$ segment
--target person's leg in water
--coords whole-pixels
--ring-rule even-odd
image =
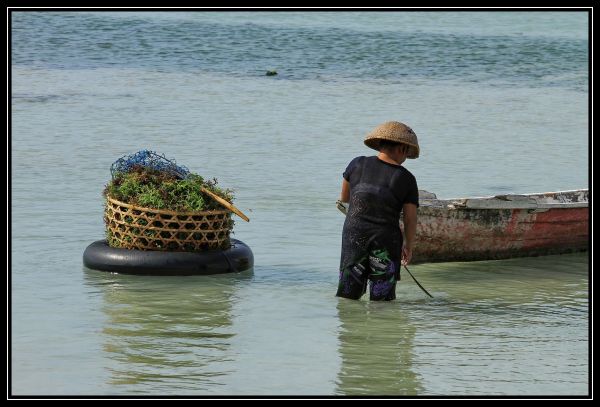
[[[368,256],[363,256],[357,261],[341,270],[340,271],[338,289],[335,296],[359,300],[366,291],[367,283],[369,272],[369,263]]]
[[[400,262],[392,260],[387,250],[383,249],[378,249],[369,251],[368,259],[370,287],[370,300],[380,301],[382,300],[387,301],[396,299],[395,289],[396,291],[396,284],[399,279],[400,269]]]

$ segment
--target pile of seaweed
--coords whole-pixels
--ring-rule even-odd
[[[126,171],[115,172],[111,181],[106,185],[103,194],[119,201],[143,207],[157,209],[163,209],[181,212],[193,211],[222,210],[223,206],[202,191],[203,187],[230,202],[234,199],[233,191],[229,189],[223,189],[218,186],[218,182],[216,178],[208,180],[197,174],[190,173],[184,178],[170,172],[158,170],[141,165],[133,165]]]
[[[229,203],[233,202],[233,190],[220,188],[216,178],[208,180],[197,174],[191,173],[186,167],[177,165],[175,161],[153,151],[141,150],[136,153],[122,157],[113,163],[111,167],[112,180],[103,189],[103,196],[138,207],[131,212],[121,213],[115,211],[115,206],[105,200],[105,218],[107,239],[110,247],[136,248],[143,250],[160,250],[193,251],[217,248],[224,249],[229,247],[229,235],[232,231],[234,220],[229,215],[225,218],[218,214],[206,213],[206,211],[224,211],[223,202],[219,203],[212,194],[216,195]],[[178,215],[148,218],[143,208],[172,211]],[[181,230],[174,234],[172,229]]]

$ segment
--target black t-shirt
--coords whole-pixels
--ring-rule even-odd
[[[375,156],[366,157],[362,156],[352,159],[342,176],[350,183],[350,202],[348,215],[355,218],[361,222],[365,222],[374,225],[398,229],[400,213],[405,203],[419,204],[417,183],[415,177],[403,166],[391,164],[381,160]]]

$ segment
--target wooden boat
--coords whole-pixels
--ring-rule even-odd
[[[587,250],[590,244],[589,229],[588,189],[520,195],[500,195],[487,197],[448,199],[438,199],[435,194],[425,191],[419,191],[420,206],[418,210],[416,245],[411,263],[505,259],[506,258],[568,253]],[[338,209],[346,214],[347,203],[338,202]],[[400,227],[404,226],[400,220]]]
[[[505,258],[567,253],[587,250],[589,245],[589,224],[588,189],[520,195],[500,195],[488,197],[452,199],[438,199],[434,194],[420,190],[420,206],[418,210],[417,238],[412,263],[501,259]]]

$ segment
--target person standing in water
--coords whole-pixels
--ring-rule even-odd
[[[366,291],[367,281],[370,281],[370,300],[392,300],[396,298],[395,291],[396,283],[399,279],[401,265],[410,263],[415,242],[417,218],[417,209],[419,202],[417,183],[415,177],[402,164],[407,158],[414,159],[418,157],[420,151],[416,134],[411,128],[401,122],[389,121],[378,126],[366,136],[364,142],[368,147],[380,151],[377,156],[362,156],[354,158],[344,171],[340,201],[350,203],[343,229],[339,282],[336,296],[359,300]],[[399,226],[400,212],[403,212],[404,236]]]

